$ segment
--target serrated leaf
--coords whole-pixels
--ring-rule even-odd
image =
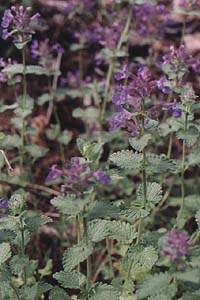
[[[152,135],[150,134],[144,134],[143,136],[139,137],[135,137],[129,138],[129,142],[132,148],[139,152],[140,152],[147,146],[149,141],[151,140]]]
[[[50,291],[49,300],[70,300],[70,299],[69,295],[61,288],[59,287],[55,287]]]
[[[75,195],[70,195],[70,194],[66,196],[60,196],[56,197],[51,200],[51,204],[55,207],[62,213],[68,215],[76,216],[77,215],[84,210],[85,202],[81,199],[80,201],[78,198],[77,200]]]
[[[13,275],[21,276],[22,273],[23,275],[24,269],[26,270],[26,274],[27,278],[31,277],[36,270],[37,268],[37,261],[35,260],[30,260],[27,256],[23,255],[25,256],[18,255],[14,255],[11,260],[10,263],[10,269]]]
[[[0,221],[0,230],[10,230],[14,231],[16,230],[19,223],[19,221],[17,217],[3,217],[5,218],[1,218]]]
[[[182,300],[199,300],[200,298],[200,289],[196,291],[188,291],[185,293],[183,295],[181,299]]]
[[[62,271],[54,274],[53,277],[58,281],[61,286],[65,288],[76,289],[81,289],[81,287],[85,284],[86,280],[86,279],[85,275],[84,275],[79,272],[74,272],[76,271],[71,272],[67,271]]]
[[[91,255],[93,251],[93,247],[92,244],[79,244],[81,245],[76,245],[73,247],[68,249],[64,252],[63,259],[63,266],[65,271],[70,271],[74,269],[78,264],[84,261]]]
[[[162,189],[160,184],[153,182],[154,183],[147,182],[146,189],[146,199],[147,205],[149,205],[151,207],[155,205],[161,201],[162,197]],[[138,186],[137,193],[137,202],[142,203],[144,203],[143,186],[143,184],[141,184]]]
[[[190,126],[188,130],[186,131],[185,131],[182,129],[179,130],[176,134],[177,138],[185,141],[187,147],[192,147],[194,145],[198,138],[199,134],[199,133],[198,129],[194,126]]]
[[[108,223],[106,220],[96,220],[89,222],[88,230],[88,234],[89,238],[92,242],[99,242],[105,239],[108,235],[109,234]]]
[[[107,222],[107,226],[109,231],[109,235],[110,237],[119,241],[123,243],[128,244],[132,242],[136,237],[136,231],[134,226],[128,223],[120,221],[118,221],[112,220],[114,221],[109,221]]]
[[[0,244],[0,265],[6,261],[11,257],[11,248],[9,244],[10,243],[4,243],[6,242]]]
[[[171,276],[167,273],[158,273],[160,274],[151,275],[146,278],[145,279],[139,286],[137,293],[138,299],[142,299],[146,298],[150,296],[155,296],[158,294],[167,294],[169,300],[175,295],[176,291],[176,288],[174,293],[171,294],[170,291],[172,290],[172,286],[170,283],[172,276]]]
[[[167,159],[167,157],[163,154],[159,155],[151,153],[147,153],[146,158],[147,161],[145,169],[148,174],[156,174],[156,173],[160,174],[167,172],[175,172],[177,169],[177,163],[175,160],[171,159]]]
[[[132,277],[133,279],[137,279],[137,278],[151,270],[154,265],[158,259],[158,255],[157,252],[154,247],[150,246],[144,248],[143,246],[138,245],[136,246],[132,246],[127,253],[122,262],[123,267],[124,271],[128,272]]]
[[[112,163],[121,168],[123,168],[135,171],[135,172],[139,172],[141,170],[142,166],[142,154],[136,153],[135,153],[132,151],[127,150],[123,150],[112,154],[109,159]]]
[[[189,166],[200,165],[200,154],[199,156],[200,150],[200,143],[198,142],[191,151],[188,156],[188,164]]]
[[[43,215],[40,216],[36,214],[33,214],[33,216],[28,216],[25,220],[26,225],[30,232],[34,232],[35,231],[42,226],[48,223],[51,223],[52,221],[52,219],[50,217]]]
[[[89,300],[115,300],[119,299],[119,294],[118,292],[113,286],[105,284],[98,283],[94,288],[92,288],[89,294]]]

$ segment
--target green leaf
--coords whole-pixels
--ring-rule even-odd
[[[189,166],[200,165],[200,154],[199,156],[200,150],[200,142],[197,142],[197,143],[191,151],[189,155],[188,156],[188,164]]]
[[[40,269],[38,269],[38,273],[40,274],[40,278],[43,278],[44,277],[52,274],[53,262],[53,260],[51,259],[49,259],[46,264],[44,268]]]
[[[91,241],[96,243],[101,241],[105,239],[109,234],[108,223],[106,220],[96,220],[89,222],[88,230],[88,234],[89,238]]]
[[[151,153],[147,153],[146,157],[147,163],[145,169],[148,174],[157,174],[155,173],[161,174],[167,172],[175,172],[177,169],[177,164],[175,160],[169,159],[163,154],[159,155]]]
[[[44,68],[40,66],[34,65],[29,65],[27,66],[26,67],[26,74],[45,75],[49,75],[49,71]],[[9,66],[3,69],[2,72],[7,74],[10,75],[23,74],[24,70],[23,64],[15,64],[10,66]]]
[[[93,143],[83,140],[85,139],[79,138],[77,140],[77,145],[80,152],[83,156],[85,158],[87,158],[87,160],[95,161],[101,154],[103,150],[103,143]]]
[[[86,279],[85,275],[84,275],[79,272],[74,271],[72,272],[66,271],[62,271],[54,274],[53,277],[58,281],[61,286],[65,288],[76,289],[81,289],[81,287],[85,284],[86,280]]]
[[[99,110],[93,107],[89,107],[85,109],[77,108],[73,111],[73,114],[72,114],[74,118],[80,118],[85,121],[87,122],[93,120],[97,120],[99,117]]]
[[[146,195],[147,199],[146,200],[148,205],[151,207],[160,202],[162,198],[162,189],[160,184],[154,182],[152,183],[148,182],[146,188]],[[143,186],[143,184],[141,184],[138,186],[137,193],[137,202],[144,203]]]
[[[119,218],[120,212],[120,208],[115,206],[111,203],[107,201],[97,201],[92,205],[94,205],[88,213],[87,216],[89,220],[94,219],[110,217],[111,218]]]
[[[16,135],[6,135],[4,139],[1,142],[1,146],[6,149],[19,148],[21,145],[21,140],[20,136]]]
[[[86,203],[83,199],[76,199],[76,196],[71,194],[66,195],[68,196],[60,196],[56,197],[51,200],[51,204],[55,207],[62,213],[68,215],[76,216],[77,215],[81,212],[82,212]]]
[[[152,136],[151,134],[144,134],[143,136],[139,137],[135,137],[129,138],[129,142],[132,148],[139,152],[140,152],[147,146],[149,141],[151,140]]]
[[[58,137],[57,139],[59,143],[60,143],[66,146],[66,145],[70,144],[69,143],[72,139],[72,132],[68,131],[69,130],[64,130]]]
[[[196,291],[191,292],[193,291],[188,291],[185,293],[183,295],[181,299],[182,300],[199,300],[200,298],[200,289]]]
[[[200,209],[199,209],[196,214],[195,217],[196,223],[197,221],[198,228],[200,231]]]
[[[32,145],[27,145],[25,146],[25,150],[35,159],[37,159],[45,156],[49,150],[47,149],[49,148],[42,147],[36,144],[30,144]]]
[[[63,259],[63,264],[65,271],[71,271],[80,263],[84,261],[91,255],[93,251],[93,247],[92,244],[78,244],[80,245],[76,245],[73,247],[68,249],[64,252]]]
[[[1,219],[0,220],[0,230],[8,230],[15,231],[18,227],[19,221],[18,217],[14,217],[10,216],[11,217],[5,217]]]
[[[49,300],[70,300],[70,297],[69,296],[62,288],[58,287],[54,287],[51,291],[49,296]]]
[[[99,283],[95,285],[90,291],[88,300],[118,300],[119,298],[119,294],[117,290],[111,285]]]
[[[131,246],[131,247],[128,251],[122,262],[123,269],[131,275],[133,279],[136,279],[141,276],[150,271],[155,264],[158,259],[158,255],[157,252],[154,247],[150,246],[144,248],[143,246],[139,245],[135,246]]]
[[[177,289],[175,284],[174,283],[170,283],[172,279],[172,275],[171,277],[168,273],[158,273],[160,274],[151,275],[146,278],[145,279],[139,286],[139,288],[137,292],[138,299],[143,299],[149,297],[158,297],[157,295],[161,294],[166,295],[168,300],[170,300],[175,296],[176,292]],[[158,298],[161,299],[163,298]]]
[[[47,102],[52,101],[54,99],[54,95],[49,93],[46,93],[42,94],[42,95],[38,97],[37,102],[37,104],[41,106],[43,105]]]
[[[52,124],[49,126],[51,127],[46,130],[46,135],[49,140],[55,140],[59,135],[60,131],[60,127],[57,123],[56,125]]]
[[[136,231],[134,226],[128,223],[120,221],[116,221],[115,220],[111,221],[108,221],[107,223],[108,229],[110,233],[109,235],[110,237],[119,241],[126,244],[130,244],[136,237]]]
[[[50,217],[43,215],[40,216],[35,213],[32,213],[32,216],[29,216],[25,218],[25,222],[27,227],[30,232],[34,232],[35,231],[42,226],[53,221],[52,220]]]
[[[22,276],[22,275],[25,269],[26,273],[27,278],[28,278],[32,277],[37,268],[37,261],[35,260],[31,260],[26,256],[16,255],[14,256],[13,256],[10,262],[10,269],[13,275]]]
[[[127,150],[123,150],[112,154],[109,159],[113,162],[112,163],[121,168],[132,170],[135,172],[139,172],[141,170],[142,166],[142,154],[135,153],[132,151]]]
[[[10,243],[4,243],[6,242],[0,244],[0,265],[2,265],[2,263],[6,262],[11,256],[11,248],[9,244]]]
[[[190,126],[188,130],[186,132],[182,129],[179,130],[176,134],[177,138],[185,141],[187,147],[192,147],[196,142],[198,138],[199,134],[199,133],[198,129],[194,126]]]

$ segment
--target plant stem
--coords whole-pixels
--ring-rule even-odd
[[[168,148],[167,154],[167,158],[170,159],[172,150],[173,140],[173,132],[170,133]]]
[[[23,73],[23,90],[22,107],[22,121],[21,138],[20,156],[20,166],[21,172],[23,171],[24,155],[24,149],[25,131],[25,124],[24,111],[26,107],[27,88],[26,71],[26,59],[25,55],[26,49],[27,48],[23,47],[22,51],[22,55]]]
[[[185,172],[185,168],[186,152],[186,143],[184,138],[183,140],[182,157],[181,177],[181,205],[177,218],[177,222],[178,222],[182,214],[184,208],[185,202],[185,180],[184,176]],[[188,124],[188,113],[186,110],[185,114],[184,123],[184,131],[186,135]]]
[[[16,295],[18,300],[21,300],[21,298],[16,287],[14,286],[12,282],[10,282],[10,285],[11,287],[14,291]]]
[[[87,267],[87,286],[90,287],[91,283],[92,273],[92,269],[91,256],[88,256],[86,261]],[[85,237],[86,243],[87,246],[88,244],[88,233],[87,224],[87,220],[84,216],[83,221],[83,225]]]
[[[106,246],[108,258],[110,271],[111,272],[112,280],[114,277],[114,273],[112,261],[111,251],[110,247],[109,238],[106,238]]]
[[[24,222],[22,217],[20,218],[20,222],[21,238],[21,255],[24,256],[25,252],[25,243],[24,228]],[[27,282],[26,270],[26,267],[24,267],[24,282],[25,286]]]
[[[81,239],[81,235],[80,220],[80,214],[78,214],[77,218],[76,216],[77,231],[77,244],[79,244]],[[78,270],[79,273],[80,271],[80,262],[78,265],[77,271]]]
[[[113,57],[109,65],[107,74],[106,78],[105,89],[102,106],[100,119],[103,121],[106,109],[107,100],[110,84],[113,72],[115,60],[115,57]],[[128,15],[124,28],[122,32],[118,43],[115,51],[113,52],[115,53],[119,51],[120,51],[121,48],[125,38],[127,35],[130,27],[132,16],[132,10],[130,7]]]

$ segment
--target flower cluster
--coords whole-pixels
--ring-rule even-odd
[[[163,104],[163,107],[166,108],[167,108],[168,112],[172,114],[172,116],[176,118],[180,118],[182,114],[182,110],[178,107],[177,106],[177,101],[175,98],[174,101],[170,103]]]
[[[24,44],[30,41],[32,37],[33,32],[34,34],[33,27],[34,23],[38,23],[40,15],[37,13],[30,17],[31,7],[24,8],[23,6],[17,7],[12,5],[11,9],[9,9],[5,10],[2,21],[1,25],[3,29],[2,37],[3,39],[7,39],[10,37],[12,37],[15,44],[17,46],[20,48],[23,48]]]
[[[3,83],[7,82],[8,80],[8,75],[2,72],[3,69],[10,66],[15,65],[17,62],[13,60],[10,58],[7,59],[7,61],[2,58],[0,58],[0,82]]]
[[[58,43],[53,44],[51,45],[48,38],[46,38],[46,39],[42,41],[34,40],[31,45],[31,55],[33,59],[38,59],[40,65],[41,65],[47,68],[48,69],[52,69],[53,59],[55,55],[62,54],[64,53],[64,50],[62,46]]]
[[[184,256],[187,256],[191,254],[191,249],[194,244],[194,242],[189,235],[185,232],[180,230],[174,229],[170,231],[165,235],[164,246],[162,250],[161,249],[161,254],[166,256],[169,257],[170,261],[174,261]]]
[[[118,113],[110,118],[110,131],[112,131],[119,127],[127,129],[130,135],[134,136],[140,133],[139,121],[136,115],[142,114],[142,104],[146,98],[150,96],[151,92],[156,88],[156,81],[151,80],[151,75],[149,69],[146,67],[140,67],[136,75],[129,72],[123,67],[122,71],[115,75],[115,79],[118,81],[124,80],[128,80],[128,85],[120,84],[117,85],[115,93],[111,101],[115,104],[116,109]]]
[[[9,209],[9,200],[5,198],[1,198],[0,201],[0,209],[7,210]],[[4,214],[0,213],[0,219],[4,217]]]
[[[146,3],[142,4],[138,4],[134,5],[133,10],[133,16],[136,21],[137,19],[136,28],[138,34],[142,34],[142,36],[149,36],[147,37],[154,36],[163,36],[163,29],[165,28],[164,23],[165,25],[165,17],[168,13],[168,12],[164,4],[162,4],[154,5],[149,3]]]
[[[111,183],[111,177],[105,173],[102,169],[98,169],[92,173],[89,166],[89,163],[85,162],[82,162],[80,157],[74,157],[71,162],[72,163],[67,163],[65,164],[63,169],[60,169],[55,165],[52,166],[50,172],[46,178],[46,182],[56,180],[54,179],[60,178],[64,178],[64,183],[61,187],[61,191],[64,193],[72,192],[79,196],[88,188],[90,187],[92,183],[100,183],[106,185],[112,184]]]

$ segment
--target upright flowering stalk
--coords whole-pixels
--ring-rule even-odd
[[[156,82],[151,79],[151,75],[149,69],[146,67],[141,67],[138,71],[136,75],[128,72],[124,67],[121,72],[115,75],[115,79],[119,82],[125,79],[128,83],[128,85],[123,85],[122,83],[117,86],[116,92],[112,100],[116,107],[118,113],[110,118],[110,131],[112,131],[119,127],[121,128],[125,128],[131,136],[136,137],[142,138],[145,133],[145,126],[148,122],[147,118],[148,112],[145,107],[145,99],[150,96],[151,93],[156,86]],[[145,167],[146,167],[146,151],[145,146],[142,151],[142,176],[143,198],[143,207],[146,208],[147,196],[147,179]],[[142,218],[139,222],[138,235],[137,244],[140,240],[141,228],[141,224]]]
[[[110,85],[111,79],[113,74],[114,64],[114,58],[113,58],[110,63],[108,68],[105,85],[104,99],[103,100],[101,114],[101,120],[103,120],[106,108],[107,99]],[[132,10],[130,6],[129,9],[130,7],[129,11],[124,28],[118,41],[115,52],[116,52],[120,51],[123,43],[125,39],[128,34],[130,27],[132,19]]]
[[[52,114],[53,113],[54,113],[57,124],[59,128],[59,133],[61,130],[61,123],[58,115],[57,110],[55,103],[56,98],[55,93],[57,89],[58,84],[59,74],[62,58],[64,51],[63,47],[58,43],[51,44],[49,40],[50,39],[46,39],[42,41],[34,40],[31,46],[31,54],[33,58],[33,59],[37,59],[40,65],[42,66],[48,71],[49,75],[53,74],[53,78],[51,83],[51,79],[50,75],[48,78],[49,82],[49,90],[50,96],[49,105],[47,111],[47,118],[48,122],[50,121]],[[60,152],[63,165],[65,161],[65,157],[64,148],[61,142],[59,142]]]
[[[194,240],[185,232],[180,230],[174,229],[170,230],[172,231],[167,232],[165,236],[164,237],[164,241],[162,249],[160,253],[164,256],[167,256],[171,262],[174,262],[180,260],[180,259],[189,255],[192,253],[192,248],[194,245]]]
[[[17,6],[12,6],[11,9],[5,10],[2,20],[1,27],[2,25],[3,31],[2,38],[6,40],[6,39],[11,38],[15,46],[22,51],[23,77],[23,86],[22,109],[22,120],[21,139],[20,160],[20,164],[21,170],[23,169],[24,153],[25,131],[25,121],[24,112],[26,105],[27,91],[26,68],[26,59],[25,54],[26,50],[26,46],[31,40],[34,33],[34,24],[39,22],[39,14],[37,13],[30,17],[31,11],[31,7],[24,8],[23,6],[15,7]]]
[[[185,205],[185,180],[186,160],[186,147],[189,146],[186,137],[188,133],[189,127],[189,118],[192,114],[191,111],[191,107],[194,103],[194,101],[196,97],[192,89],[189,88],[187,92],[184,92],[181,96],[182,107],[183,119],[183,136],[182,141],[183,139],[182,146],[182,155],[181,174],[181,204],[179,212],[177,218],[177,222],[178,222],[182,215]]]

